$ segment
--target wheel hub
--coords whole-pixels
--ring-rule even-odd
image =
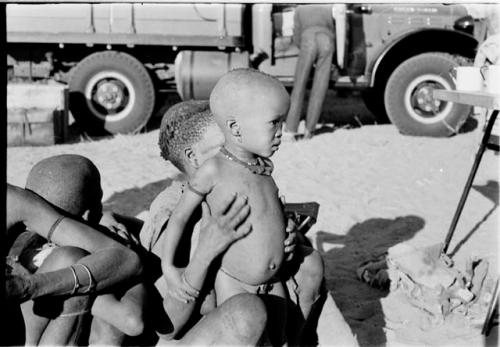
[[[430,113],[439,112],[440,107],[442,103],[438,100],[433,98],[433,91],[436,89],[441,89],[444,87],[438,84],[428,83],[424,83],[418,87],[414,93],[412,105],[416,108],[423,112],[425,117],[425,114]]]
[[[108,71],[104,70],[94,75],[87,83],[85,90],[85,95],[88,107],[95,116],[107,122],[115,122],[120,121],[128,116],[132,109],[136,101],[136,93],[133,85],[130,79],[123,73],[115,71]]]
[[[99,104],[105,108],[110,111],[115,110],[119,108],[124,98],[123,87],[119,81],[102,81],[98,83],[96,92],[95,97],[95,101]]]
[[[453,106],[450,102],[444,102],[434,99],[433,95],[433,91],[437,89],[444,89],[451,90],[452,88],[449,82],[444,78],[439,75],[433,74],[425,74],[417,77],[407,86],[404,97],[405,108],[410,116],[418,122],[426,124],[430,124],[439,122],[445,119],[451,110]]]

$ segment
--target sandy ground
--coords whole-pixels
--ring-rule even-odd
[[[472,164],[481,134],[480,128],[449,138],[441,139],[403,136],[391,125],[367,125],[357,128],[337,128],[333,131],[325,132],[306,142],[285,143],[273,158],[276,168],[274,176],[280,189],[289,202],[316,201],[320,203],[319,219],[307,235],[324,257],[329,298],[320,318],[318,332],[320,345],[345,345],[349,343],[335,327],[340,312],[360,345],[482,345],[483,341],[478,329],[464,318],[437,324],[430,322],[425,314],[412,311],[400,297],[371,287],[357,280],[355,270],[360,263],[384,252],[390,247],[400,243],[421,247],[443,242]],[[179,178],[179,173],[170,163],[162,161],[157,147],[158,129],[148,133],[58,146],[7,148],[7,182],[22,186],[32,165],[42,158],[61,153],[76,153],[89,157],[101,171],[105,203],[120,213],[144,217],[150,203],[161,190]],[[462,270],[467,257],[478,256],[490,262],[490,276],[495,277],[498,272],[498,203],[499,157],[494,151],[486,151],[450,247],[457,267]]]

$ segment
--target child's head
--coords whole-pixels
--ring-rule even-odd
[[[79,155],[71,154],[64,154],[50,157],[42,160],[35,164],[28,175],[26,183],[26,188],[36,193],[55,206],[75,216],[86,218],[90,222],[97,223],[101,217],[102,211],[102,193],[100,174],[96,166],[87,158]]]
[[[192,100],[179,103],[169,108],[163,117],[160,129],[159,144],[161,152],[161,156],[165,159],[170,161],[180,170],[185,173],[190,174],[202,164],[207,159],[213,156],[224,142],[223,136],[214,119],[209,107],[209,103],[207,100],[199,101]]]
[[[236,69],[229,72],[219,79],[210,96],[210,107],[215,116],[218,125],[223,131],[226,143],[240,147],[250,153],[265,157],[271,156],[278,148],[280,143],[282,123],[288,111],[290,101],[288,93],[282,84],[276,78],[254,69]]]

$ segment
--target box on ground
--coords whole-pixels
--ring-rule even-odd
[[[66,87],[61,84],[9,84],[7,96],[7,146],[36,145],[51,145],[64,142],[67,138],[68,128],[68,92]]]

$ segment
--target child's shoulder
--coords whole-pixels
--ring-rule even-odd
[[[208,159],[197,169],[193,177],[197,181],[201,180],[202,181],[214,181],[216,177],[217,177],[221,174],[222,166],[223,166],[220,160],[217,156]]]

